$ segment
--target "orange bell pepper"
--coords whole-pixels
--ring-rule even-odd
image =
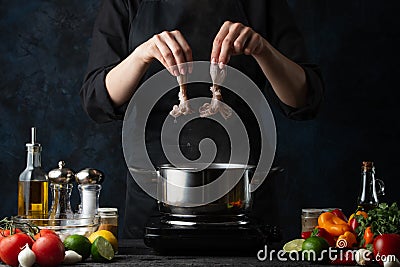
[[[346,231],[344,234],[339,236],[336,242],[336,247],[342,248],[347,247],[345,248],[350,248],[357,244],[357,240],[355,234],[349,231]]]
[[[336,237],[342,235],[347,231],[351,231],[351,227],[347,224],[347,222],[330,212],[324,212],[319,216],[318,221],[318,225],[326,230],[327,232]]]
[[[371,226],[369,226],[365,229],[364,234],[364,247],[369,244],[373,243],[374,238],[374,234],[371,229]]]

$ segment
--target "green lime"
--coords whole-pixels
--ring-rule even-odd
[[[74,234],[69,236],[63,241],[66,250],[72,250],[82,256],[82,260],[84,260],[90,256],[91,252],[91,245],[92,245],[88,238],[82,235]]]
[[[94,241],[91,247],[91,252],[93,261],[100,262],[109,261],[113,259],[114,257],[114,250],[111,244],[108,240],[101,236],[98,236]]]
[[[118,251],[118,241],[117,239],[112,232],[102,229],[104,230],[99,230],[95,232],[94,232],[87,238],[93,243],[95,239],[99,236],[101,236],[108,240],[110,242],[114,249],[114,253]]]
[[[315,236],[314,236],[307,238],[302,244],[302,251],[305,260],[313,261],[322,260],[321,257],[321,253],[329,248],[329,245],[325,239],[321,237]],[[328,254],[325,252],[322,256],[326,256]]]
[[[283,246],[283,250],[288,253],[294,251],[301,251],[302,249],[302,245],[305,240],[303,239],[295,239],[288,242]]]

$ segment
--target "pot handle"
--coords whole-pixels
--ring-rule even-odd
[[[261,184],[261,183],[265,182],[265,179],[262,181],[261,181],[263,178],[267,178],[279,173],[283,172],[285,169],[279,166],[275,166],[270,169],[268,173],[258,173],[256,177],[253,176],[249,185],[249,188],[250,192],[254,192]]]

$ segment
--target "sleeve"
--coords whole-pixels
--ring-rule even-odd
[[[130,16],[136,13],[139,1],[117,0],[103,0],[101,4],[100,9],[94,24],[91,45],[87,70],[80,93],[82,105],[90,118],[99,123],[107,122],[123,118],[124,111],[125,107],[116,108],[113,104],[111,100],[105,85],[105,77],[110,70],[128,56],[128,43],[130,23]]]
[[[252,27],[269,41],[271,45],[284,55],[298,64],[304,69],[306,76],[306,80],[308,88],[307,102],[306,106],[299,108],[294,108],[287,105],[278,98],[269,82],[266,83],[266,91],[267,97],[273,101],[287,117],[296,120],[302,120],[311,119],[315,117],[322,103],[324,86],[321,73],[318,66],[309,62],[303,37],[296,25],[293,15],[288,5],[286,0],[242,0],[243,5],[247,10],[247,16]]]
[[[308,88],[307,102],[305,106],[301,108],[294,108],[287,105],[278,98],[269,83],[269,93],[273,92],[273,98],[285,115],[290,118],[296,120],[303,120],[315,118],[322,103],[324,87],[321,71],[317,65],[308,62],[307,51],[303,37],[295,23],[294,18],[288,5],[286,0],[271,0],[269,9],[267,29],[267,34],[272,45],[282,53],[298,64],[304,69],[306,77],[306,81]]]

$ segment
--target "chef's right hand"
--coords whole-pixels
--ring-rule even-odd
[[[187,66],[186,62],[190,62],[193,60],[192,55],[192,51],[189,45],[183,36],[178,30],[175,30],[170,32],[166,31],[155,35],[147,41],[138,47],[136,49],[139,54],[145,63],[149,64],[155,59],[161,62],[170,73],[175,76],[183,75],[187,73],[188,71],[191,72],[191,66]]]

